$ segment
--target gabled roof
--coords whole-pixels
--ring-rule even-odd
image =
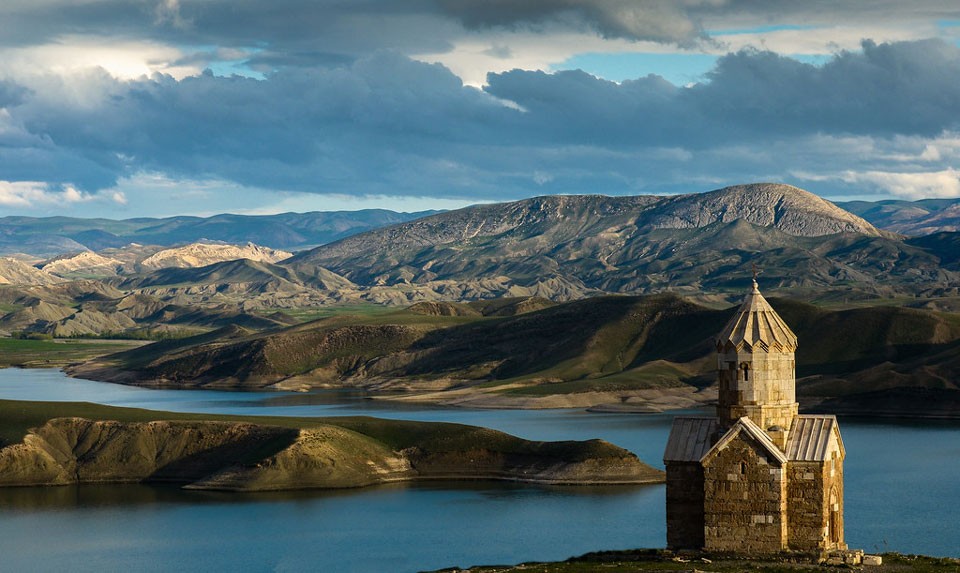
[[[721,350],[729,345],[739,350],[747,346],[750,350],[793,352],[797,349],[797,337],[759,292],[757,282],[754,280],[752,289],[735,315],[726,325],[717,339],[717,349]]]
[[[675,417],[665,450],[663,458],[664,462],[699,462],[705,453],[710,449],[712,436],[716,433],[718,426],[718,419],[714,417]]]
[[[745,434],[751,438],[767,452],[771,458],[777,460],[781,465],[788,461],[787,457],[774,443],[765,431],[758,426],[747,417],[740,417],[705,455],[701,458],[701,462],[704,463],[711,458],[714,457],[732,441],[742,434]]]
[[[831,415],[802,415],[795,418],[787,439],[786,451],[789,461],[824,461],[829,459],[831,438],[835,434],[841,458],[845,457],[845,451],[835,416]]]

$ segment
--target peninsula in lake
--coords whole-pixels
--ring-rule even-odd
[[[2,401],[0,407],[4,414],[0,432],[0,486],[65,485],[95,483],[176,483],[191,489],[253,491],[319,488],[353,488],[392,482],[424,480],[497,480],[560,485],[638,484],[663,482],[664,473],[641,462],[635,454],[601,440],[556,442],[529,441],[489,429],[453,424],[398,421],[362,417],[344,418],[235,417],[168,413],[86,404]]]

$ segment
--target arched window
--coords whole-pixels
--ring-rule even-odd
[[[749,381],[749,365],[745,363],[740,366],[742,367],[741,368],[743,373],[743,381]]]
[[[740,461],[739,468],[740,466],[740,474],[744,476],[747,472],[747,463],[744,461]]]

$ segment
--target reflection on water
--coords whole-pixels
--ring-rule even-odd
[[[17,512],[60,511],[69,509],[92,510],[114,506],[146,506],[154,504],[177,505],[280,503],[312,503],[342,497],[351,497],[359,494],[408,491],[427,493],[432,492],[467,492],[478,496],[475,501],[521,499],[529,496],[563,498],[588,495],[627,500],[641,490],[658,486],[626,486],[622,485],[600,486],[534,486],[527,484],[481,480],[462,480],[464,481],[401,482],[368,487],[362,491],[355,489],[309,490],[241,493],[182,489],[179,485],[149,484],[92,484],[46,487],[28,487],[0,488],[0,512],[7,516]]]
[[[661,486],[590,488],[539,487],[491,482],[439,482],[430,484],[397,484],[365,489],[362,493],[342,491],[265,493],[249,495],[181,491],[143,486],[96,486],[0,489],[0,546],[5,570],[35,570],[38,556],[42,556],[43,569],[88,570],[201,571],[233,569],[249,571],[287,570],[302,571],[412,571],[458,565],[512,562],[523,559],[559,559],[601,548],[624,548],[661,545],[664,536]]]
[[[35,555],[44,555],[44,569],[193,571],[232,568],[248,570],[407,571],[484,563],[510,563],[522,560],[556,560],[594,550],[663,546],[665,539],[663,486],[623,487],[546,487],[490,482],[427,482],[348,490],[242,494],[184,491],[175,488],[133,485],[50,488],[0,488],[0,569],[37,570]],[[290,416],[376,416],[385,418],[454,422],[491,427],[529,439],[556,440],[602,438],[631,450],[652,465],[659,466],[672,415],[593,414],[574,410],[472,410],[366,400],[361,392],[330,391],[309,393],[154,390],[72,379],[55,370],[0,370],[0,399],[82,401],[159,410]],[[944,508],[960,506],[960,424],[953,422],[893,422],[842,418],[841,423],[846,450],[846,535],[851,547],[953,556],[960,555],[960,517]]]
[[[260,492],[239,494],[228,492],[186,490],[177,485],[109,484],[86,484],[52,487],[34,487],[0,488],[0,511],[7,515],[11,512],[61,511],[68,509],[89,510],[114,506],[165,504],[175,505],[216,504],[297,501],[353,495],[357,492],[351,489]],[[385,488],[405,488],[408,484],[399,483],[381,486]]]

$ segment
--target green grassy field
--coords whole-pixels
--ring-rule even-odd
[[[660,361],[646,364],[637,368],[601,377],[580,379],[511,389],[503,393],[512,395],[539,396],[588,392],[602,392],[684,387],[682,380],[691,377],[691,372],[675,365]],[[563,374],[562,370],[557,374]]]
[[[142,341],[130,341],[82,339],[37,340],[0,338],[0,367],[20,366],[25,367],[56,367],[87,360],[100,356],[129,349],[134,346],[143,345]]]
[[[162,420],[207,421],[240,421],[249,423],[292,428],[304,428],[327,424],[349,427],[360,424],[373,434],[381,434],[386,442],[401,443],[398,436],[403,427],[386,420],[355,418],[278,417],[260,416],[233,416],[209,414],[181,413],[117,407],[81,402],[52,402],[0,400],[0,443],[7,444],[20,442],[30,429],[42,425],[48,420],[61,417],[77,417],[95,420],[111,420],[123,422],[142,422]]]
[[[278,311],[299,321],[304,322],[341,315],[374,316],[394,312],[398,308],[374,303],[357,303],[355,304],[347,304],[316,307],[290,308],[268,308],[258,312],[265,317]]]

